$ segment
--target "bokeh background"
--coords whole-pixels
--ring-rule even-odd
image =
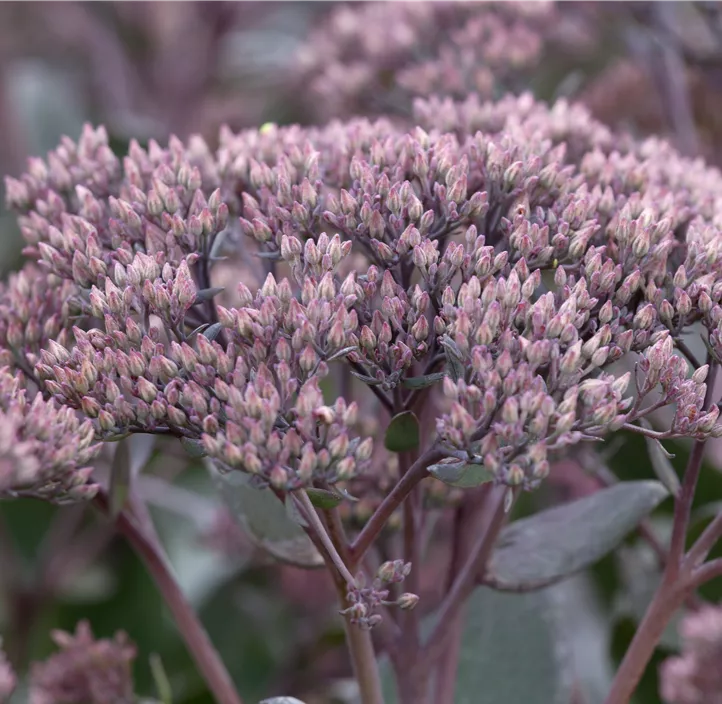
[[[321,122],[349,114],[405,113],[397,99],[394,69],[379,62],[377,81],[392,98],[378,90],[362,99],[320,100],[349,69],[328,46],[344,41],[341,3],[275,2],[168,2],[42,3],[0,2],[0,173],[18,176],[28,155],[45,155],[65,134],[76,140],[85,121],[106,125],[115,152],[124,153],[132,137],[142,143],[200,133],[213,148],[221,124],[237,130],[266,123]],[[173,448],[163,446],[154,454],[144,490],[182,586],[197,609],[248,701],[290,692],[308,702],[353,702],[340,622],[333,607],[333,588],[323,573],[276,565],[246,542],[220,508],[204,472]],[[722,22],[718,3],[568,3],[553,7],[553,20],[539,29],[540,57],[507,87],[550,101],[565,98],[582,102],[600,121],[637,135],[662,134],[684,152],[718,163],[722,156]],[[135,676],[139,693],[155,694],[150,655],[159,656],[179,704],[211,702],[145,570],[110,525],[80,507],[58,509],[33,501],[0,503],[0,627],[8,654],[21,671],[54,650],[48,633],[54,628],[73,630],[78,620],[88,618],[99,637],[124,629],[139,647]],[[599,702],[659,576],[659,554],[634,536],[623,549],[565,587],[566,616],[580,663],[579,704]],[[579,497],[595,489],[583,466],[558,465],[545,490],[525,499],[522,512],[554,499]],[[608,466],[626,480],[651,476],[644,440],[626,438],[608,451]],[[0,273],[3,277],[21,263],[21,238],[13,216],[0,207]],[[699,487],[700,504],[722,502],[722,459],[714,450]],[[638,704],[659,702],[655,667],[651,667],[639,693]],[[451,2],[448,22],[419,53],[441,44],[458,18]],[[645,528],[662,541],[670,524],[665,516]],[[347,32],[381,33],[385,28],[370,23]],[[668,653],[678,646],[673,627],[663,641]],[[300,70],[312,57],[321,67],[314,76]],[[457,13],[471,17],[483,3],[467,3]],[[679,446],[674,465],[683,466],[688,448]],[[722,589],[713,582],[705,595],[719,599]],[[13,701],[24,702],[22,686]],[[702,521],[708,507],[695,514]]]

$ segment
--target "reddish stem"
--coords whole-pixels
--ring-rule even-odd
[[[422,656],[423,663],[427,666],[437,661],[440,655],[448,645],[448,637],[465,602],[476,583],[477,577],[484,569],[490,557],[499,532],[504,523],[506,516],[504,509],[506,487],[498,487],[492,490],[489,503],[492,512],[485,529],[481,530],[478,538],[439,609],[436,618],[436,624],[424,648]]]
[[[116,522],[118,530],[128,541],[145,564],[156,584],[175,620],[176,625],[208,686],[219,704],[243,704],[221,659],[196,614],[184,596],[173,574],[167,559],[153,539],[147,536],[125,509],[119,515]],[[100,495],[96,498],[96,502],[106,513],[108,508],[107,497]]]
[[[413,464],[379,506],[359,534],[349,549],[350,562],[349,567],[353,572],[386,524],[389,519],[410,493],[427,474],[427,468],[445,457],[444,453],[437,448],[433,447],[428,450]]]

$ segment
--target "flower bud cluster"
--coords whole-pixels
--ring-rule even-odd
[[[117,632],[113,639],[95,640],[88,622],[82,621],[77,626],[74,634],[58,631],[52,633],[53,640],[59,648],[58,652],[42,662],[34,663],[31,668],[29,687],[29,701],[33,704],[55,704],[59,702],[85,702],[89,704],[105,704],[109,702],[120,704],[130,704],[135,701],[132,671],[132,664],[136,657],[136,648],[123,632]]]
[[[198,147],[196,139],[188,148],[174,137],[166,150],[152,141],[147,152],[133,141],[123,163],[111,152],[104,129],[94,131],[87,125],[77,145],[65,138],[60,147],[49,154],[47,164],[39,159],[30,159],[28,171],[20,180],[6,178],[7,204],[20,211],[19,224],[27,245],[26,254],[41,261],[45,268],[62,279],[72,279],[83,289],[102,285],[116,263],[127,266],[132,262],[134,250],[141,246],[150,255],[163,254],[166,262],[176,265],[189,254],[209,254],[216,236],[225,229],[228,221],[228,207],[221,199],[217,173],[207,163],[211,153]]]
[[[632,401],[622,398],[629,381],[629,374],[617,379],[599,371],[611,358],[618,358],[623,353],[610,345],[612,334],[608,325],[585,342],[581,333],[596,302],[589,296],[583,279],[563,302],[551,292],[536,296],[541,278],[538,270],[523,279],[525,264],[522,259],[507,278],[489,279],[483,287],[475,275],[461,287],[457,296],[447,291],[438,327],[445,329],[443,340],[451,370],[460,369],[456,379],[444,379],[444,394],[453,402],[448,412],[436,421],[440,438],[450,446],[480,460],[502,482],[512,485],[533,486],[548,473],[547,451],[583,440],[588,433],[618,429],[625,421],[625,413]]]
[[[535,64],[542,48],[544,37],[552,26],[555,13],[552,3],[492,3],[434,2],[418,4],[372,2],[359,6],[342,6],[332,11],[311,35],[299,54],[298,80],[309,86],[309,95],[314,100],[310,108],[322,118],[403,109],[414,95],[443,94],[461,96],[475,91],[488,96],[510,86]]]
[[[27,370],[32,368],[39,360],[40,350],[46,347],[50,340],[58,340],[62,345],[68,342],[68,331],[72,312],[81,305],[72,303],[78,292],[71,281],[54,282],[34,265],[26,265],[22,270],[10,276],[7,284],[0,284],[0,365],[19,365]]]
[[[704,403],[707,389],[706,380],[709,369],[709,365],[704,365],[688,376],[688,362],[677,354],[673,354],[673,339],[666,333],[662,333],[659,339],[646,351],[643,359],[639,361],[638,369],[644,376],[639,388],[641,396],[645,395],[657,387],[661,387],[661,405],[674,404],[675,412],[669,432],[669,437],[691,437],[702,440],[712,437],[722,437],[722,424],[718,424],[719,406],[713,405],[705,412]]]
[[[0,701],[3,702],[8,701],[15,688],[17,683],[17,679],[10,664],[1,648],[2,644],[0,640]]]
[[[230,341],[225,346],[201,333],[165,341],[160,327],[136,321],[129,307],[138,291],[147,303],[146,291],[164,292],[162,284],[148,285],[160,268],[151,257],[138,253],[128,272],[154,268],[142,286],[128,286],[125,294],[116,297],[125,307],[120,311],[112,307],[111,296],[95,291],[90,296],[104,306],[105,331],[74,329],[76,346],[70,351],[53,341],[42,353],[36,372],[59,401],[92,417],[99,435],[108,438],[131,432],[167,432],[201,442],[205,451],[224,466],[245,471],[276,488],[292,490],[321,478],[332,483],[352,477],[371,457],[370,442],[349,435],[356,421],[356,406],[340,398],[331,406],[326,405],[317,382],[327,373],[328,361],[345,356],[353,349],[357,318],[351,306],[355,299],[338,290],[330,272],[315,285],[308,277],[298,301],[287,278],[277,282],[270,274],[255,299],[242,283],[238,293],[243,307],[228,309],[218,306],[219,327]],[[195,295],[186,265],[181,262],[169,300],[189,304]],[[150,307],[159,318],[163,313]],[[190,294],[183,295],[186,283]]]
[[[46,161],[36,157],[28,159],[28,170],[20,179],[6,178],[6,199],[9,207],[25,212],[35,210],[38,219],[64,212],[74,212],[70,203],[78,186],[100,197],[117,191],[120,175],[120,164],[109,145],[107,131],[102,125],[96,129],[86,123],[77,144],[67,137],[63,137],[59,146],[49,154]],[[36,218],[30,217],[28,225]]]
[[[72,408],[64,407],[58,408],[54,402],[44,400],[39,392],[30,400],[18,377],[12,375],[7,367],[0,370],[0,498],[19,496],[31,496],[59,503],[71,502],[91,498],[99,487],[89,482],[92,468],[86,465],[99,452],[99,446],[94,443],[94,430],[89,420],[81,423]]]
[[[167,262],[161,253],[154,257],[138,251],[126,268],[117,261],[111,272],[104,280],[103,288],[91,285],[85,312],[95,318],[104,320],[106,333],[112,334],[121,332],[130,337],[131,343],[140,344],[141,330],[135,318],[143,320],[153,316],[159,318],[168,334],[180,338],[184,337],[181,331],[189,310],[198,302],[198,289],[191,273],[191,267],[199,257],[195,253],[183,259],[176,268]]]
[[[719,661],[722,656],[722,609],[717,605],[706,605],[698,610],[690,613],[683,618],[678,628],[682,641],[682,650],[681,655],[670,657],[662,663],[660,670],[660,693],[665,704],[704,704],[716,701],[722,688],[722,674],[718,666]]]
[[[437,414],[439,436],[449,449],[489,466],[506,484],[532,486],[548,471],[547,452],[638,420],[644,410],[623,398],[629,378],[608,376],[606,367],[630,352],[641,353],[642,396],[661,386],[664,403],[676,406],[672,436],[716,434],[716,410],[703,411],[704,381],[701,369],[690,379],[672,349],[684,329],[700,321],[709,332],[710,347],[722,360],[722,263],[719,233],[722,175],[681,157],[661,142],[615,138],[576,107],[561,103],[549,108],[524,96],[493,103],[417,102],[425,129],[357,120],[316,129],[268,126],[234,135],[225,129],[215,156],[200,139],[143,149],[134,143],[122,164],[106,152],[102,134],[86,130],[77,147],[66,144],[8,187],[9,201],[19,209],[28,249],[52,275],[31,280],[23,273],[0,294],[0,341],[4,362],[21,355],[55,400],[90,417],[98,436],[108,439],[130,432],[168,433],[194,442],[223,466],[248,472],[278,489],[296,489],[318,479],[335,483],[355,476],[371,456],[370,442],[355,437],[357,409],[352,399],[324,400],[319,385],[332,363],[345,364],[388,405],[414,402],[418,390],[444,370],[449,407]],[[209,269],[218,236],[237,230],[273,273],[250,289],[242,283],[229,307],[214,305]],[[70,182],[50,173],[63,158],[72,166]],[[70,334],[70,300],[84,316]]]
[[[412,565],[401,560],[387,561],[380,566],[370,586],[362,572],[357,577],[354,585],[350,585],[346,598],[351,605],[339,613],[348,616],[351,623],[364,629],[369,630],[380,623],[383,617],[378,612],[381,606],[397,606],[404,610],[410,610],[414,608],[420,599],[417,595],[410,593],[403,593],[394,601],[388,601],[391,586],[402,583],[411,571]]]
[[[583,155],[598,148],[606,153],[625,143],[623,138],[613,135],[607,127],[594,119],[584,106],[561,99],[550,106],[536,100],[529,92],[516,96],[509,94],[497,100],[483,100],[478,93],[472,93],[461,100],[433,96],[418,98],[413,102],[413,122],[426,130],[455,134],[460,141],[480,131],[486,134],[512,133],[526,141],[533,139],[538,142],[549,140],[552,145],[565,144],[568,162],[578,164]]]

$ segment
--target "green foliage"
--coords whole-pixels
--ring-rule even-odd
[[[668,495],[663,485],[654,481],[639,481],[619,484],[595,493],[591,496],[538,513],[528,518],[516,521],[503,530],[489,564],[489,575],[496,589],[512,591],[541,588],[588,567],[617,546],[626,535]]]
[[[269,489],[257,489],[251,486],[249,477],[239,472],[221,473],[209,464],[209,471],[217,488],[239,525],[250,539],[258,546],[280,561],[304,567],[318,567],[323,564],[323,560],[298,522],[290,517],[284,503]]]
[[[386,431],[385,438],[385,447],[392,452],[404,452],[416,449],[419,445],[420,439],[420,430],[418,420],[414,413],[407,411],[398,414],[391,420]]]
[[[494,480],[494,473],[486,469],[482,465],[476,464],[469,464],[459,461],[445,462],[432,465],[427,469],[432,476],[448,485],[459,488],[471,488]]]

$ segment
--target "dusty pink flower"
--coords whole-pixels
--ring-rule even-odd
[[[662,699],[668,704],[719,704],[722,700],[722,672],[719,667],[722,656],[722,609],[715,605],[708,605],[695,612],[688,614],[681,622],[679,630],[682,641],[682,655],[668,658],[661,666],[660,674]]]
[[[96,640],[87,621],[78,623],[75,634],[56,631],[51,634],[60,651],[43,662],[34,664],[31,669],[29,703],[34,704],[131,704],[134,700],[132,673],[132,664],[136,656],[136,648],[121,631],[112,640],[106,639]]]
[[[17,681],[16,677],[10,665],[5,656],[4,652],[0,648],[0,702],[4,702],[8,701],[15,688]]]
[[[45,400],[40,392],[31,396],[22,386],[21,379],[11,375],[6,367],[0,370],[0,497],[32,496],[60,503],[91,498],[99,488],[89,480],[93,469],[87,463],[99,452],[99,445],[94,443],[95,435],[92,425],[88,420],[82,421],[72,409],[58,406],[54,401]]]

